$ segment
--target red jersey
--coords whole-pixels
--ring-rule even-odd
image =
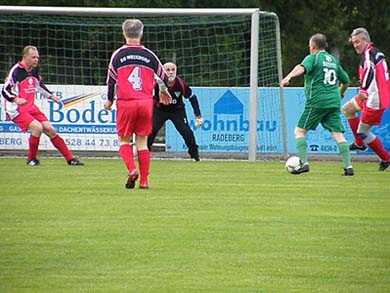
[[[12,103],[15,97],[23,98],[27,100],[27,104],[33,104],[35,100],[35,96],[36,92],[41,92],[47,97],[51,96],[52,94],[46,87],[43,83],[41,76],[36,68],[31,69],[30,71],[26,70],[22,63],[18,61],[11,69],[8,76],[5,81],[2,92],[4,98]]]
[[[6,79],[2,90],[2,94],[6,101],[5,105],[6,111],[10,118],[12,119],[19,115],[19,112],[28,110],[34,106],[35,98],[37,92],[43,93],[46,97],[50,97],[52,94],[45,86],[37,69],[35,67],[29,71],[25,68],[21,62],[17,62],[11,69]],[[20,98],[24,98],[27,102],[26,104],[17,106],[17,104],[13,102],[16,97]]]
[[[112,55],[109,66],[107,79],[108,91],[108,100],[113,101],[116,94],[118,101],[126,101],[138,99],[152,99],[155,82],[154,76],[156,75],[168,86],[168,77],[158,57],[150,50],[141,45],[130,45],[126,44],[115,51]]]
[[[360,90],[366,93],[367,97],[366,106],[371,109],[378,110],[387,109],[390,105],[390,84],[389,73],[384,54],[381,52],[370,43],[362,55],[362,59],[359,66]]]

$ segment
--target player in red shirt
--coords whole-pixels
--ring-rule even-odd
[[[359,93],[344,105],[342,110],[348,120],[351,129],[354,135],[354,141],[350,146],[350,150],[356,150],[365,151],[368,145],[381,159],[378,171],[383,171],[390,170],[390,155],[384,148],[381,142],[377,136],[371,132],[372,126],[380,124],[384,110],[389,107],[390,99],[390,88],[389,73],[384,54],[372,45],[368,31],[364,28],[356,28],[351,35],[351,41],[354,48],[362,57],[359,67],[359,74],[360,82]],[[361,110],[361,116],[360,118],[355,114]]]
[[[27,157],[27,165],[32,166],[36,166],[40,165],[38,158],[38,150],[40,138],[43,132],[49,137],[52,143],[60,152],[66,160],[69,165],[74,165],[79,166],[85,164],[74,157],[61,137],[57,134],[55,129],[44,114],[35,104],[35,96],[37,92],[44,94],[47,98],[57,103],[61,103],[60,99],[52,94],[44,84],[37,69],[39,58],[39,53],[36,47],[32,46],[27,46],[23,49],[22,56],[22,60],[12,67],[6,80],[2,90],[2,96],[6,99],[5,108],[8,119],[12,120],[23,132],[32,131],[29,140],[29,147]]]
[[[123,34],[126,41],[126,44],[119,48],[112,54],[108,70],[107,83],[108,89],[107,96],[107,100],[104,105],[105,110],[111,110],[116,94],[116,127],[120,145],[119,150],[120,155],[128,171],[128,177],[125,188],[134,188],[138,177],[140,177],[140,189],[149,188],[148,179],[150,164],[150,153],[147,146],[147,139],[152,130],[153,94],[155,82],[155,77],[159,81],[160,91],[160,102],[164,104],[169,104],[172,99],[167,89],[168,83],[168,77],[160,61],[154,52],[141,45],[141,41],[143,34],[143,23],[137,19],[128,19],[122,25]],[[133,150],[130,141],[133,134],[136,135],[135,142],[137,149],[139,172],[136,168],[133,156]]]

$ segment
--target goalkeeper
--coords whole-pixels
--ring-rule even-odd
[[[158,86],[155,87],[153,117],[153,128],[152,132],[148,137],[148,148],[151,150],[152,145],[158,132],[167,120],[171,120],[177,130],[183,138],[188,149],[188,153],[195,162],[200,161],[198,149],[193,132],[189,126],[184,103],[183,98],[189,99],[195,115],[195,124],[198,129],[202,125],[204,120],[201,115],[200,109],[197,97],[193,94],[192,90],[177,74],[177,66],[171,62],[163,64],[169,78],[169,92],[172,97],[172,102],[168,105],[159,104],[159,93]]]

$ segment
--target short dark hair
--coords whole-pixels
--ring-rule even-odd
[[[326,37],[325,35],[320,33],[315,33],[310,39],[310,40],[314,46],[318,49],[326,49],[327,47],[327,42]]]

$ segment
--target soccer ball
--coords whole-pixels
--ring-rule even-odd
[[[288,158],[285,164],[285,169],[286,167],[287,172],[291,173],[294,170],[298,169],[300,166],[300,158],[297,156],[292,156]]]

